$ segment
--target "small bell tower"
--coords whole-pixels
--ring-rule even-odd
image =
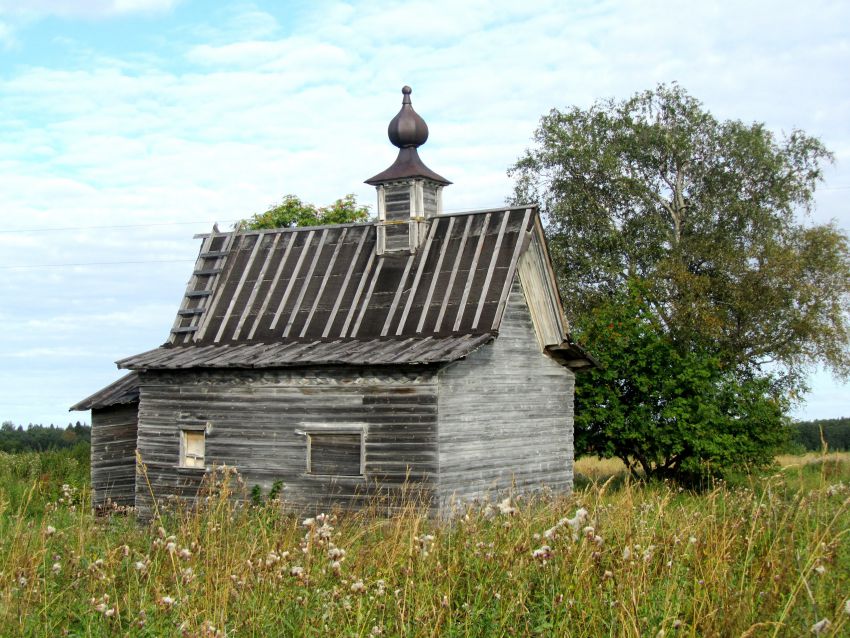
[[[412,89],[406,85],[402,89],[403,97],[401,109],[388,125],[388,136],[392,144],[400,149],[395,161],[389,168],[364,182],[376,187],[378,199],[377,254],[400,252],[414,252],[425,239],[428,219],[442,213],[442,188],[452,183],[428,168],[419,157],[417,149],[428,140],[428,128],[425,122],[413,109],[410,97]]]

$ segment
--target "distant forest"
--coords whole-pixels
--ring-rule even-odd
[[[830,451],[850,451],[850,417],[841,417],[841,418],[794,422],[792,426],[792,441],[800,445],[809,451],[820,450],[822,446],[821,433]]]
[[[40,451],[72,447],[82,442],[90,442],[91,434],[91,426],[80,423],[70,424],[65,427],[51,425],[47,426],[30,424],[28,427],[16,426],[11,422],[7,421],[0,426],[0,452]],[[794,422],[790,424],[791,432],[790,438],[795,447],[801,447],[808,451],[820,451],[822,446],[821,433],[830,451],[850,451],[850,416],[840,418]]]
[[[90,442],[91,434],[91,427],[82,423],[70,424],[65,428],[52,425],[47,426],[30,424],[28,427],[16,426],[10,420],[0,424],[0,452],[43,451],[47,450],[73,447],[82,442]]]

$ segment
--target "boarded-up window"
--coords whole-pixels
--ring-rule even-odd
[[[360,476],[364,474],[363,450],[363,436],[362,431],[356,432],[311,432],[307,434],[308,444],[307,473],[317,475],[350,476]]]
[[[201,468],[205,467],[205,436],[203,430],[181,430],[181,466],[186,467]]]

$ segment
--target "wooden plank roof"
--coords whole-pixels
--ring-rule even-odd
[[[541,233],[536,208],[525,206],[440,216],[429,220],[424,243],[414,252],[376,254],[376,225],[364,224],[203,234],[201,248],[168,342],[160,348],[118,361],[119,368],[140,369],[207,367],[265,367],[318,364],[356,364],[369,365],[444,362],[462,358],[497,334],[521,255],[529,246],[533,232]]]
[[[366,338],[486,333],[498,330],[503,305],[536,210],[522,207],[436,217],[431,221],[426,241],[415,253],[375,255],[376,227],[372,224],[225,233],[205,236],[199,259],[176,320],[170,343],[177,346],[247,343],[277,343],[283,340]]]
[[[489,334],[476,335],[434,336],[385,339],[377,338],[300,341],[294,340],[274,344],[258,343],[240,343],[232,345],[207,345],[195,347],[162,347],[119,361],[118,366],[133,369],[241,368],[258,368],[340,364],[357,365],[378,365],[421,364],[453,361],[464,357],[494,337]]]
[[[129,404],[139,400],[139,378],[137,373],[132,372],[125,375],[118,380],[72,406],[68,411],[82,411],[92,409],[98,409],[120,404]]]

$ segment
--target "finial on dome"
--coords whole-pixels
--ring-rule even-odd
[[[388,136],[392,144],[399,148],[417,148],[426,142],[428,138],[428,128],[425,122],[413,109],[410,97],[412,88],[406,85],[402,89],[403,96],[402,108],[389,124],[388,129]]]

